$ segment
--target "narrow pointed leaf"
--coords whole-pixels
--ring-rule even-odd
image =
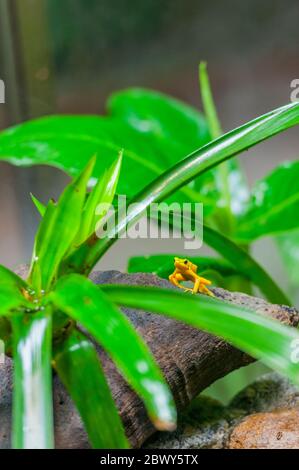
[[[33,203],[41,216],[43,217],[45,213],[46,209],[46,206],[43,204],[31,193],[30,195]]]
[[[175,407],[169,390],[158,367],[155,362],[150,352],[129,321],[107,298],[97,286],[87,279],[75,274],[60,278],[49,297],[54,305],[86,328],[89,332],[104,348],[110,355],[126,379],[143,400],[151,418],[158,429],[173,429],[176,418]]]
[[[276,321],[241,307],[206,297],[201,295],[193,296],[153,287],[141,287],[117,285],[100,286],[112,301],[120,305],[147,310],[165,315],[226,339],[230,343],[256,358],[260,359],[270,367],[286,376],[299,385],[299,366],[298,361],[292,359],[295,348],[299,340],[299,332],[294,328],[285,326]]]
[[[35,247],[30,276],[34,286],[40,289],[48,290],[57,272],[60,262],[70,247],[79,229],[81,221],[81,214],[85,200],[86,188],[89,179],[96,159],[92,159],[80,176],[67,186],[56,205],[51,201],[48,206],[38,232]],[[40,282],[37,281],[40,277]]]
[[[97,211],[99,204],[104,204],[108,206],[112,203],[116,190],[119,178],[121,167],[123,151],[121,151],[116,161],[104,173],[100,178],[98,182],[88,197],[82,214],[81,226],[74,242],[77,246],[87,239],[91,234],[95,232],[97,223],[100,221],[103,215]]]
[[[53,366],[69,393],[78,409],[88,434],[90,443],[94,448],[101,449],[105,449],[128,448],[128,442],[125,435],[123,426],[114,402],[103,371],[94,347],[90,341],[82,334],[78,331],[73,331],[68,338],[57,346],[54,351],[53,362]]]
[[[54,447],[53,426],[52,393],[51,352],[51,312],[45,310],[33,315],[16,314],[12,318],[14,341],[13,355],[14,359],[14,381],[13,404],[13,447],[19,449],[48,449]]]

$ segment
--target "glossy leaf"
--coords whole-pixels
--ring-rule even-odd
[[[129,259],[128,270],[129,273],[136,273],[141,272],[152,273],[162,278],[168,279],[169,275],[174,271],[174,257],[179,257],[183,258],[187,255],[181,255],[177,254],[164,254],[144,256],[137,256]],[[218,258],[207,257],[187,256],[191,261],[198,266],[198,274],[208,270],[218,271],[221,276],[227,276],[236,275],[237,273],[236,269],[229,263],[222,259]]]
[[[77,236],[76,237],[74,244],[78,245],[85,241],[90,235],[95,232],[97,225],[105,214],[102,213],[103,208],[99,214],[99,203],[102,207],[107,207],[112,204],[119,179],[123,154],[122,150],[118,157],[111,167],[106,170],[87,198],[82,215],[81,225]]]
[[[256,358],[260,359],[271,368],[286,375],[299,386],[299,363],[292,359],[295,347],[299,340],[299,332],[294,328],[287,327],[264,316],[238,306],[200,295],[195,296],[153,287],[141,287],[118,285],[100,286],[113,302],[128,307],[142,309],[165,315],[226,339],[230,343]]]
[[[33,315],[16,314],[12,317],[14,346],[13,350],[14,364],[13,420],[13,447],[20,449],[48,449],[54,447],[53,422],[52,397],[51,348],[51,312],[45,310]]]
[[[276,168],[272,173],[256,183],[252,193],[247,212],[239,219],[237,234],[238,239],[244,240],[248,242],[265,235],[274,235],[294,229],[299,228],[298,214],[299,210],[299,187],[298,183],[299,177],[299,161],[285,163]]]
[[[123,216],[116,227],[105,237],[98,240],[91,248],[86,258],[84,272],[88,272],[107,250],[116,240],[115,234],[122,233],[129,223],[136,221],[153,202],[158,202],[165,199],[197,176],[207,171],[211,168],[233,156],[272,136],[288,128],[299,124],[299,103],[292,103],[269,113],[254,120],[228,133],[216,140],[197,150],[163,174],[136,196],[132,202],[137,203],[128,215]],[[69,260],[69,264],[72,265],[72,260]],[[74,264],[72,269],[77,269]],[[82,270],[81,263],[79,269]],[[85,250],[84,245],[81,249]]]
[[[95,161],[96,160],[92,159],[80,176],[67,186],[56,205],[51,200],[48,205],[37,234],[34,252],[30,274],[30,279],[37,290],[48,290],[57,272],[60,262],[70,247],[79,229],[81,221],[81,214],[85,200],[87,184],[92,172]]]
[[[88,280],[78,275],[70,275],[62,278],[58,281],[54,291],[50,294],[50,298],[54,305],[82,325],[104,348],[112,358],[126,379],[143,400],[153,422],[158,429],[174,429],[176,417],[174,404],[169,390],[158,367],[155,362],[150,352],[129,321],[107,298],[98,287]]]
[[[69,393],[78,409],[85,426],[91,444],[94,448],[101,449],[121,449],[128,448],[128,442],[125,435],[122,423],[115,405],[97,354],[93,345],[83,334],[78,331],[73,331],[67,339],[56,346],[53,358],[53,366]]]

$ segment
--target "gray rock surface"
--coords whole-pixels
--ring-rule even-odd
[[[299,448],[299,389],[283,377],[275,373],[270,373],[261,377],[234,397],[230,404],[226,407],[209,397],[201,396],[194,400],[187,410],[181,414],[178,428],[175,433],[156,433],[151,439],[147,441],[144,447],[151,448],[163,448],[174,449],[178,448],[189,449],[220,448]]]

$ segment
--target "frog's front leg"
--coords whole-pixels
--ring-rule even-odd
[[[180,282],[185,280],[181,273],[176,270],[169,276],[169,281],[174,285],[177,287],[182,288],[180,289],[185,289],[185,287],[180,284]]]

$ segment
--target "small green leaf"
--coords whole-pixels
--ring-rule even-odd
[[[5,284],[7,284],[19,290],[27,287],[26,283],[19,276],[9,269],[2,265],[0,265],[0,285]]]
[[[41,216],[43,217],[45,213],[46,209],[46,206],[39,201],[31,192],[30,194],[31,198],[33,203]]]
[[[22,309],[31,309],[35,307],[29,300],[29,295],[27,291],[28,287],[24,281],[18,276],[14,273],[5,267],[0,264],[0,315],[11,315],[14,311]]]
[[[94,448],[101,449],[114,449],[118,448],[123,449],[129,447],[124,431],[123,426],[114,402],[98,357],[93,345],[84,335],[77,331],[73,331],[65,341],[56,346],[54,353],[53,366],[69,393],[77,407],[85,426],[91,444]]]
[[[48,309],[33,315],[17,314],[12,317],[14,345],[13,349],[14,365],[13,419],[13,447],[19,449],[49,449],[54,447],[52,396],[51,349],[51,313]]]
[[[143,400],[153,422],[158,429],[173,429],[175,425],[176,415],[174,403],[169,390],[158,367],[155,362],[150,352],[129,321],[107,298],[97,286],[87,279],[78,275],[70,275],[62,278],[57,282],[55,289],[49,296],[55,307],[61,310],[78,322],[91,333],[94,338],[99,342],[110,355],[126,379]]]
[[[74,244],[78,246],[83,242],[91,235],[95,232],[97,224],[99,223],[104,214],[98,212],[98,208],[99,204],[103,204],[108,207],[112,203],[116,190],[119,178],[121,167],[123,151],[121,151],[116,161],[104,173],[100,178],[98,182],[88,197],[82,214],[82,219],[80,228],[75,240]]]
[[[100,286],[113,302],[125,306],[162,314],[221,337],[225,339],[235,346],[256,358],[261,359],[266,365],[283,374],[299,385],[299,366],[298,361],[292,359],[295,348],[299,340],[299,332],[294,328],[290,328],[264,316],[238,306],[200,295],[191,296],[170,290],[151,287],[141,287],[118,285],[104,286]]]
[[[298,216],[299,208],[299,188],[298,184],[299,174],[299,161],[284,163],[276,168],[272,173],[256,183],[254,187],[247,211],[239,220],[236,236],[239,240],[249,242],[262,236],[278,234],[293,229],[299,228]]]
[[[85,200],[87,184],[92,172],[96,160],[93,158],[79,177],[66,187],[57,204],[57,205],[50,201],[40,225],[36,239],[34,253],[29,278],[35,288],[39,291],[42,289],[47,291],[56,275],[59,265],[75,238],[80,226],[81,220],[81,214]]]

